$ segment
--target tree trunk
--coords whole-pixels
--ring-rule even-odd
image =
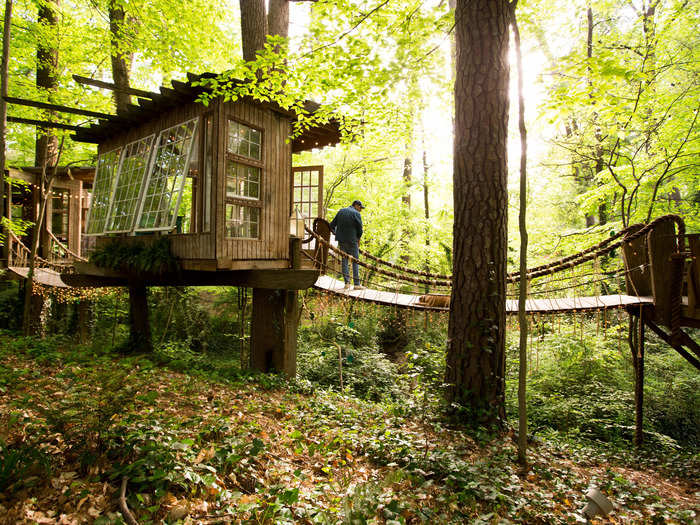
[[[268,27],[268,31],[270,35],[276,35],[284,37],[288,37],[289,16],[289,4],[288,0],[269,0]]]
[[[127,22],[125,12],[121,4],[117,3],[112,0],[109,5],[109,14],[111,57],[112,75],[114,83],[119,89],[113,91],[116,107],[118,112],[124,112],[131,103],[131,97],[128,93],[130,71],[133,58],[133,53],[126,53],[124,50],[124,27]]]
[[[7,191],[8,195],[6,198],[6,187],[4,170],[6,162],[6,139],[7,117],[7,104],[4,98],[8,95],[9,50],[11,34],[12,0],[6,0],[5,6],[2,57],[0,68],[0,235],[4,235],[7,240],[7,233],[2,225],[5,217],[9,215],[5,206],[9,207],[11,192]],[[9,255],[8,252],[9,243],[6,239],[2,244],[0,259],[2,262],[1,267],[7,263]]]
[[[494,426],[505,418],[505,290],[507,234],[507,150],[509,65],[508,60],[508,43],[511,9],[507,1],[499,0],[459,0],[456,10],[457,53],[455,97],[454,196],[453,286],[449,321],[446,371],[447,397],[449,402],[466,408],[468,416],[481,423]]]
[[[245,61],[254,61],[256,58],[256,52],[264,47],[267,33],[267,20],[265,10],[265,4],[264,0],[240,0],[242,39],[243,57]]]
[[[39,41],[37,47],[37,61],[36,84],[40,91],[46,90],[49,94],[49,99],[58,86],[57,70],[58,64],[58,50],[56,41],[58,29],[58,14],[59,0],[47,0],[39,4],[38,15],[38,24],[51,27],[49,42]],[[58,139],[50,130],[37,129],[35,156],[35,166],[55,165],[58,154]],[[49,112],[48,120],[52,120],[53,112]]]

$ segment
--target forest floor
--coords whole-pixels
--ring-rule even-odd
[[[642,456],[628,453],[605,454],[592,448],[566,446],[559,442],[538,440],[529,450],[529,468],[522,470],[515,460],[517,453],[512,432],[491,439],[444,426],[438,418],[403,414],[399,407],[361,401],[333,393],[313,391],[266,376],[233,382],[175,372],[145,359],[97,355],[68,345],[62,349],[40,341],[0,336],[0,523],[124,523],[118,500],[124,478],[127,505],[139,523],[450,523],[586,523],[582,513],[587,489],[595,485],[614,503],[614,510],[606,519],[594,518],[593,523],[695,523],[700,509],[700,467],[697,456],[656,457],[653,450]]]

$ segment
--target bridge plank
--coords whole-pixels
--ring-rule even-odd
[[[531,313],[553,314],[558,313],[586,311],[592,311],[604,309],[624,308],[629,306],[653,304],[653,298],[646,296],[640,297],[625,295],[606,295],[604,296],[578,297],[543,299],[527,299],[526,304],[526,312]],[[420,296],[396,292],[381,291],[373,289],[355,290],[343,290],[344,283],[329,276],[322,274],[317,280],[313,287],[323,291],[356,299],[384,305],[436,311],[448,311],[448,308],[432,307],[424,305],[418,302]],[[506,300],[506,314],[517,314],[517,300]]]

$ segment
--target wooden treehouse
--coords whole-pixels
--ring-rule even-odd
[[[301,243],[305,223],[310,227],[314,218],[322,215],[323,167],[292,167],[292,154],[340,142],[338,122],[311,127],[292,140],[292,128],[297,115],[273,103],[244,98],[233,102],[217,98],[205,105],[196,100],[205,88],[191,86],[203,76],[188,74],[189,82],[172,81],[172,88],[161,88],[159,93],[138,92],[138,104],[116,115],[104,115],[90,127],[74,127],[73,140],[97,144],[98,154],[94,177],[85,181],[91,189],[89,203],[79,182],[60,180],[75,195],[69,212],[58,221],[61,185],[56,183],[42,236],[48,237],[40,256],[52,253],[50,242],[56,236],[74,256],[74,266],[60,277],[69,286],[130,286],[132,309],[144,306],[146,285],[235,285],[253,288],[253,324],[251,332],[251,364],[255,369],[296,373],[295,343],[298,312],[296,291],[312,286],[320,272],[309,263],[302,263]],[[140,272],[99,267],[82,260],[90,250],[103,250],[122,245],[150,245],[166,237],[180,268],[169,272]],[[8,254],[8,266],[26,266],[26,261]],[[75,112],[75,108],[52,106],[52,110]],[[308,101],[305,108],[313,113],[319,105]],[[34,105],[39,103],[14,99],[15,103]],[[114,86],[92,81],[104,87]]]

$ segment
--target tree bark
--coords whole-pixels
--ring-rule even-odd
[[[109,4],[109,17],[112,73],[114,83],[119,89],[113,91],[116,107],[118,112],[124,112],[131,103],[131,97],[127,92],[130,85],[129,81],[130,71],[133,60],[133,53],[126,53],[124,50],[124,29],[127,22],[126,15],[123,6],[119,3],[111,0]]]
[[[49,99],[58,86],[57,70],[58,64],[58,48],[54,38],[58,30],[58,14],[59,0],[46,0],[39,4],[38,15],[38,24],[49,26],[51,37],[48,42],[39,41],[37,45],[37,61],[36,84],[40,91],[45,90],[49,93]],[[50,130],[42,129],[37,129],[35,156],[35,166],[55,165],[58,154],[58,139]],[[49,112],[50,121],[55,113]]]
[[[240,0],[241,18],[242,40],[243,57],[245,61],[254,61],[256,58],[256,52],[264,47],[267,33],[267,21],[264,0]]]
[[[278,35],[286,38],[288,37],[289,15],[289,4],[288,0],[269,0],[269,12],[267,17],[268,23],[268,31],[270,35]]]
[[[467,415],[482,424],[494,426],[505,419],[505,290],[507,234],[507,150],[509,65],[508,60],[508,43],[511,6],[503,0],[459,0],[456,7],[457,59],[455,94],[453,282],[449,327],[445,382],[449,385],[446,392],[448,401],[467,410]]]

